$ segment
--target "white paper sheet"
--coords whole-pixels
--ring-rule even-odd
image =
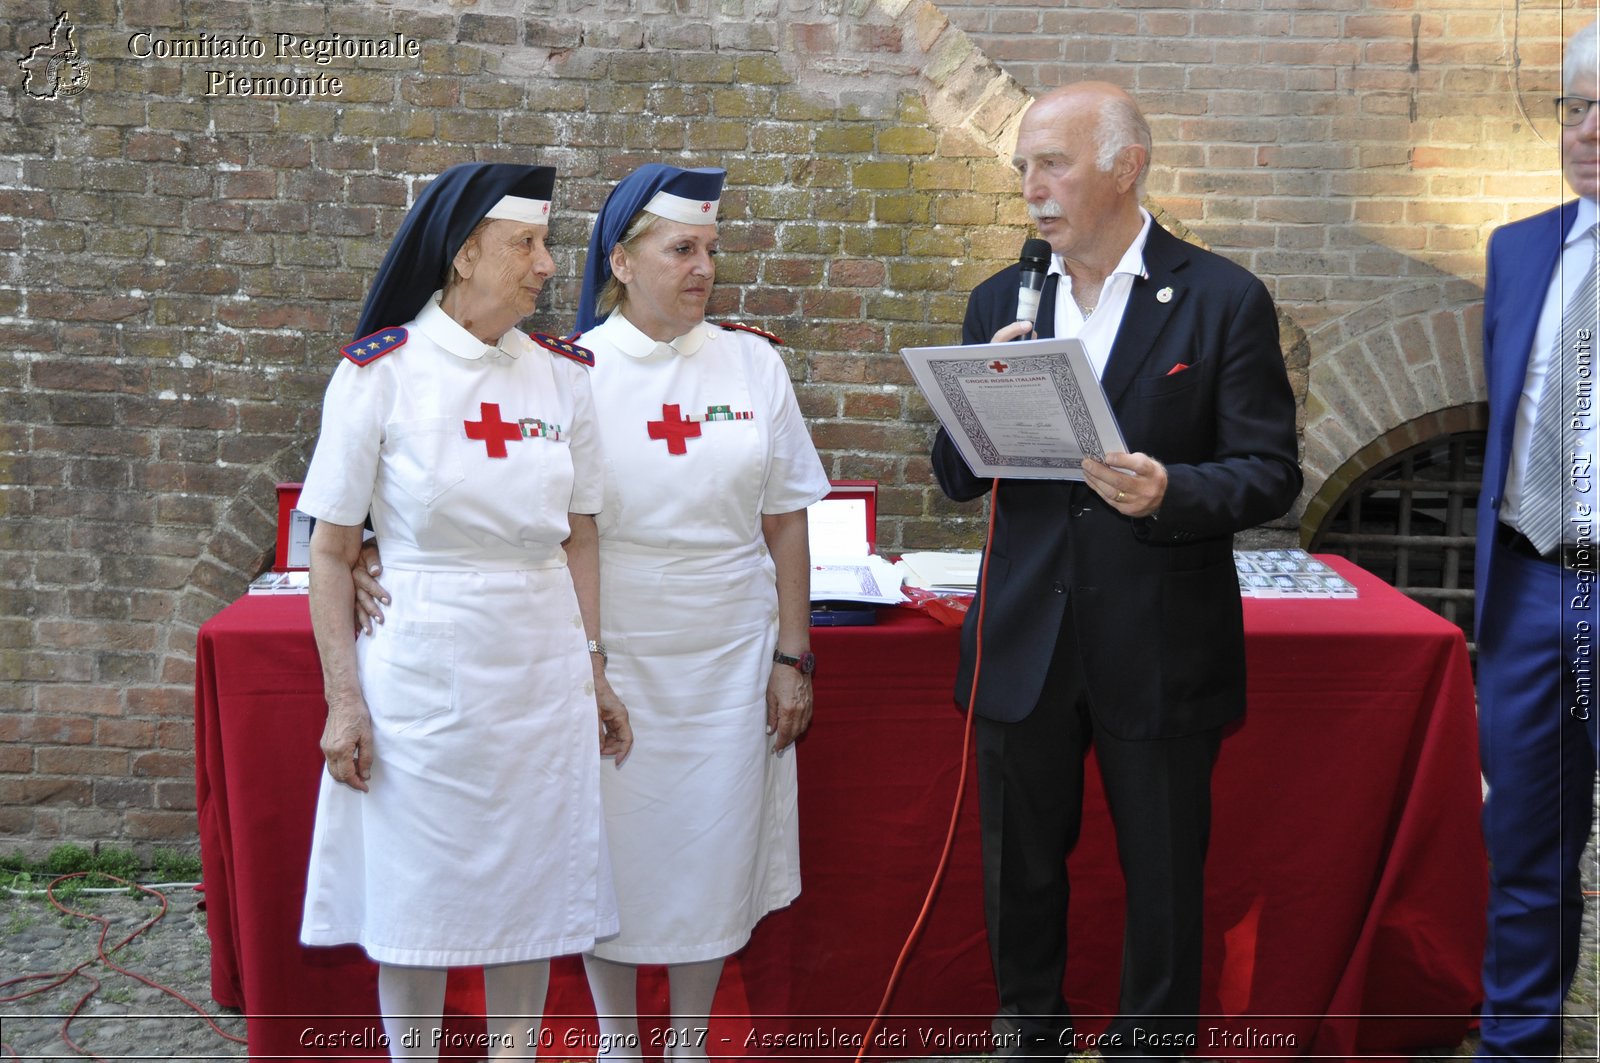
[[[976,551],[924,551],[904,553],[896,567],[903,570],[904,580],[907,585],[929,590],[971,593],[975,591],[982,555]]]
[[[1103,458],[1107,452],[1126,450],[1120,430],[1080,341],[1072,339],[1046,339],[970,346],[906,348],[901,352],[917,383],[974,474],[983,477],[1085,479],[1080,465],[1084,456]]]
[[[870,553],[867,536],[867,511],[865,498],[824,498],[809,506],[807,512],[809,548],[812,557],[823,556],[831,558],[851,557],[865,557]]]
[[[907,600],[900,589],[901,575],[889,562],[875,555],[852,558],[814,558],[810,577],[810,598],[812,602],[833,601],[847,601],[886,605],[898,604]]]

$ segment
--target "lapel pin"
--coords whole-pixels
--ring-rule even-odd
[[[1157,301],[1164,304],[1170,302],[1173,297],[1173,289],[1170,286],[1161,288],[1156,294]]]

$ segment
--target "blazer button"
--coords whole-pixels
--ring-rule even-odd
[[[1087,507],[1077,504],[1073,504],[1069,509],[1069,516],[1076,518],[1083,516],[1087,511]]]
[[[1066,589],[1064,585],[1061,581],[1055,581],[1052,588],[1054,593],[1059,594],[1064,594]]]

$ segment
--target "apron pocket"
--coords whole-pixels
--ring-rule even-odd
[[[454,707],[455,645],[455,624],[448,622],[392,621],[381,629],[387,637],[375,640],[371,648],[370,690],[365,693],[376,728],[401,733],[421,722],[450,713]]]

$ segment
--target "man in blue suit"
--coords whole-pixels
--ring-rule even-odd
[[[1299,492],[1294,400],[1284,369],[1273,302],[1261,282],[1240,266],[1168,235],[1139,204],[1152,141],[1147,123],[1128,94],[1109,84],[1083,83],[1049,93],[1024,114],[1013,159],[1030,214],[1054,253],[1039,312],[1038,335],[1076,337],[1083,343],[1132,452],[1085,463],[1085,482],[1004,479],[991,497],[995,529],[985,556],[981,677],[975,701],[986,915],[1007,1054],[1065,1057],[1084,1047],[1062,995],[1069,886],[1065,866],[1081,818],[1084,757],[1096,749],[1126,882],[1127,912],[1119,1016],[1099,1046],[1106,1056],[1174,1058],[1194,1051],[1200,994],[1202,877],[1210,820],[1210,775],[1224,726],[1244,712],[1244,645],[1241,603],[1231,551],[1233,533],[1283,514]],[[969,301],[963,343],[1005,342],[1028,331],[1015,322],[1019,268],[1013,265],[976,287]],[[932,449],[935,475],[946,494],[960,502],[990,492],[992,480],[976,478],[942,430]],[[966,704],[975,664],[978,605],[964,627],[957,698]]]
[[[1490,420],[1477,528],[1476,582],[1480,748],[1487,789],[1483,822],[1491,869],[1480,1058],[1527,1060],[1560,1056],[1561,1008],[1578,962],[1583,903],[1578,865],[1591,827],[1596,763],[1596,660],[1600,623],[1595,592],[1597,493],[1594,341],[1597,198],[1600,190],[1600,78],[1595,24],[1570,39],[1563,68],[1564,94],[1557,102],[1564,176],[1578,198],[1548,212],[1499,228],[1489,241],[1483,344]]]

